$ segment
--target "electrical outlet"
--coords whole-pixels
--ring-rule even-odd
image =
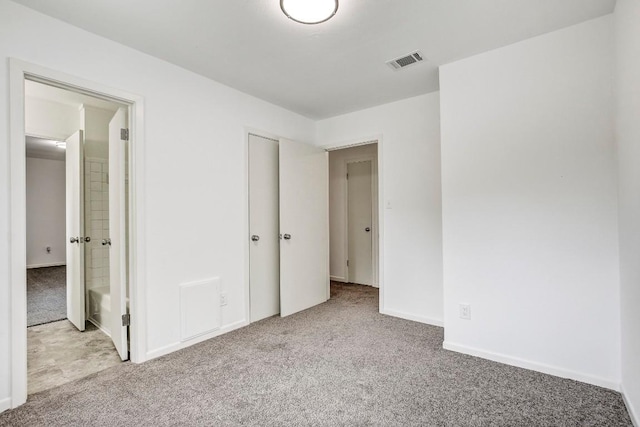
[[[468,304],[459,304],[459,316],[461,319],[470,320],[471,318],[471,306]]]
[[[222,306],[226,306],[228,302],[227,298],[227,294],[225,293],[221,293],[220,296],[220,305]]]

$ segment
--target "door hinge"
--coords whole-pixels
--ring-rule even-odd
[[[347,172],[346,177],[347,181],[349,179],[349,175]]]
[[[349,260],[347,260],[346,263],[347,267],[349,267]]]
[[[129,129],[121,128],[121,140],[128,141],[129,139]]]
[[[122,326],[130,326],[130,314],[128,313],[122,315]]]

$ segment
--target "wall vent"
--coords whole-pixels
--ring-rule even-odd
[[[418,63],[424,60],[422,53],[418,51],[414,52],[395,59],[386,62],[390,67],[396,70],[410,66]]]

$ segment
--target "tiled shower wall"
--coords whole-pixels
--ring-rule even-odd
[[[86,290],[109,285],[109,247],[101,244],[102,240],[109,237],[109,202],[108,179],[108,164],[107,160],[95,158],[85,158],[85,235],[92,238],[85,248],[85,282]]]

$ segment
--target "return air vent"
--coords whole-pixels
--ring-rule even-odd
[[[420,51],[417,51],[406,55],[386,62],[390,67],[396,70],[412,65],[422,62],[424,58]]]

